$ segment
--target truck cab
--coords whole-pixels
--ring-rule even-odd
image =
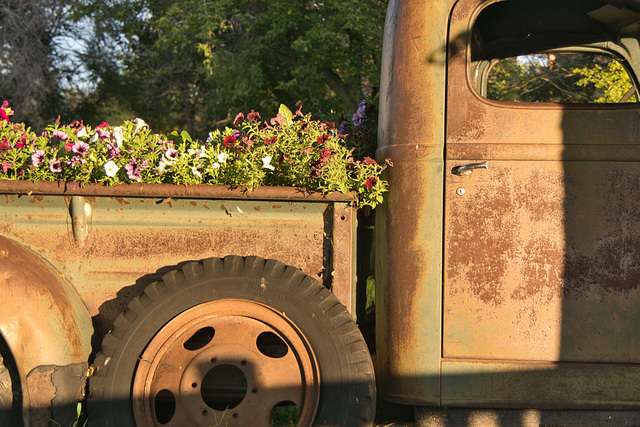
[[[640,217],[637,213],[640,197],[640,107],[637,90],[640,65],[640,3],[633,1],[512,0],[498,1],[468,0],[433,2],[390,1],[384,39],[378,148],[381,157],[392,157],[395,167],[389,170],[390,191],[385,206],[377,211],[377,372],[379,399],[414,405],[457,407],[600,409],[638,409],[640,405],[640,341],[636,330],[640,316]],[[626,91],[604,100],[607,85],[587,91],[578,81],[579,66],[565,68],[559,81],[544,75],[527,83],[509,80],[503,63],[527,70],[526,61],[537,61],[546,72],[560,66],[566,55],[580,55],[581,60],[614,64],[626,80]],[[535,97],[530,96],[544,86],[548,87]]]

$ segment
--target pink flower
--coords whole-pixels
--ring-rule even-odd
[[[6,138],[0,142],[0,152],[3,152],[8,151],[12,148],[10,143],[8,142]]]
[[[9,119],[8,114],[3,110],[5,109],[0,109],[0,121],[9,121]]]
[[[50,162],[50,164],[49,168],[51,172],[57,173],[62,172],[62,166],[61,161],[56,159],[52,159]]]
[[[178,155],[178,151],[174,148],[172,147],[170,147],[166,150],[165,155],[169,160],[173,160],[177,159]]]
[[[90,146],[86,143],[81,141],[78,141],[74,143],[72,147],[72,151],[76,154],[84,156],[89,150]]]
[[[109,124],[109,123],[103,121],[100,125],[96,126],[96,129],[99,129],[111,126]]]
[[[3,173],[7,173],[8,171],[12,166],[12,164],[4,162],[3,161],[1,165]]]
[[[258,112],[254,112],[253,109],[247,116],[248,120],[252,122],[256,121],[261,118],[260,114]]]
[[[54,130],[52,133],[52,136],[60,140],[61,141],[65,141],[68,139],[68,135],[64,132],[58,130]]]
[[[233,123],[234,126],[239,126],[244,120],[244,114],[241,112],[236,115],[236,116]]]
[[[32,164],[34,167],[38,167],[45,159],[45,152],[42,150],[37,150],[31,155]]]

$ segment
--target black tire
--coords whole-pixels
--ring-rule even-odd
[[[125,312],[117,318],[110,333],[106,335],[95,361],[96,373],[90,378],[88,406],[90,426],[133,426],[162,425],[174,425],[172,416],[183,425],[259,425],[244,414],[261,414],[259,406],[274,396],[300,396],[300,418],[296,425],[339,426],[372,426],[375,413],[375,383],[373,367],[365,341],[351,316],[337,298],[317,281],[299,270],[276,261],[253,257],[230,256],[188,263],[147,287],[142,295],[132,301]],[[202,372],[202,360],[220,363],[215,354],[236,355],[243,360],[227,361],[223,366],[230,370],[240,369],[245,378],[245,385],[219,386],[230,394],[240,391],[235,401],[221,400],[231,412],[212,405],[205,394],[206,375],[193,381],[193,388],[202,392],[183,395],[184,385],[164,385],[174,377],[166,373],[177,369],[181,382],[197,365]],[[261,362],[253,363],[252,355],[262,336],[274,338],[259,351],[267,355],[269,345],[282,345],[286,357],[274,354],[265,357],[265,370],[276,368],[276,375],[290,376],[304,386],[294,392],[287,389],[259,391],[252,384],[254,371],[262,369]],[[257,333],[264,327],[266,331],[253,340],[240,339],[239,335]],[[193,412],[210,418],[186,422],[184,416],[192,417]],[[237,349],[230,335],[231,329],[238,332]],[[249,399],[260,395],[260,402],[249,405]],[[193,344],[203,331],[204,341]],[[261,417],[260,425],[269,425],[269,420]],[[277,370],[289,366],[299,368],[299,374],[294,369]],[[215,343],[219,333],[224,345]],[[143,390],[144,396],[140,401],[137,397]],[[176,362],[181,357],[187,358],[185,362]],[[165,369],[175,362],[175,369]],[[273,378],[263,373],[259,378]],[[247,365],[245,354],[251,354]]]

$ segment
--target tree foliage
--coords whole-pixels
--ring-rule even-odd
[[[570,53],[572,54],[541,54],[507,58],[496,63],[490,72],[487,87],[487,98],[495,100],[521,102],[595,103],[619,103],[632,86],[631,79],[622,64],[610,56],[595,54]],[[628,99],[635,102],[636,98]]]
[[[36,127],[41,126],[73,107],[70,102],[76,95],[72,77],[77,71],[78,60],[74,58],[72,50],[66,41],[79,38],[78,29],[71,18],[71,12],[75,2],[71,0],[8,0],[0,2],[0,101],[8,100],[16,111],[16,118]]]
[[[91,45],[92,56],[89,60],[89,67],[100,82],[99,90],[86,106],[85,116],[110,114],[133,113],[144,117],[163,132],[184,128],[197,135],[208,131],[213,126],[227,122],[239,111],[259,110],[269,116],[274,115],[280,103],[293,106],[301,103],[308,109],[317,105],[351,115],[365,96],[377,94],[379,83],[379,60],[386,2],[379,0],[327,0],[323,1],[243,0],[85,0],[84,12],[95,24],[95,36]],[[121,107],[117,110],[109,107],[115,104]]]

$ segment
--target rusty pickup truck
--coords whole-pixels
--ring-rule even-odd
[[[51,418],[62,420],[85,395],[90,424],[101,426],[267,425],[281,408],[296,410],[295,425],[357,426],[373,424],[376,399],[416,407],[416,419],[429,407],[508,408],[521,410],[518,423],[563,425],[544,414],[554,409],[587,410],[595,419],[616,423],[615,409],[638,415],[640,400],[640,0],[390,0],[385,24],[378,131],[378,158],[393,158],[394,167],[386,170],[390,193],[375,211],[375,338],[362,339],[357,303],[363,290],[358,266],[371,252],[357,243],[357,215],[351,195],[321,196],[290,188],[260,188],[251,193],[215,187],[134,184],[111,187],[50,183],[0,182],[0,355],[0,425],[41,425]],[[458,425],[444,417],[438,425]]]

